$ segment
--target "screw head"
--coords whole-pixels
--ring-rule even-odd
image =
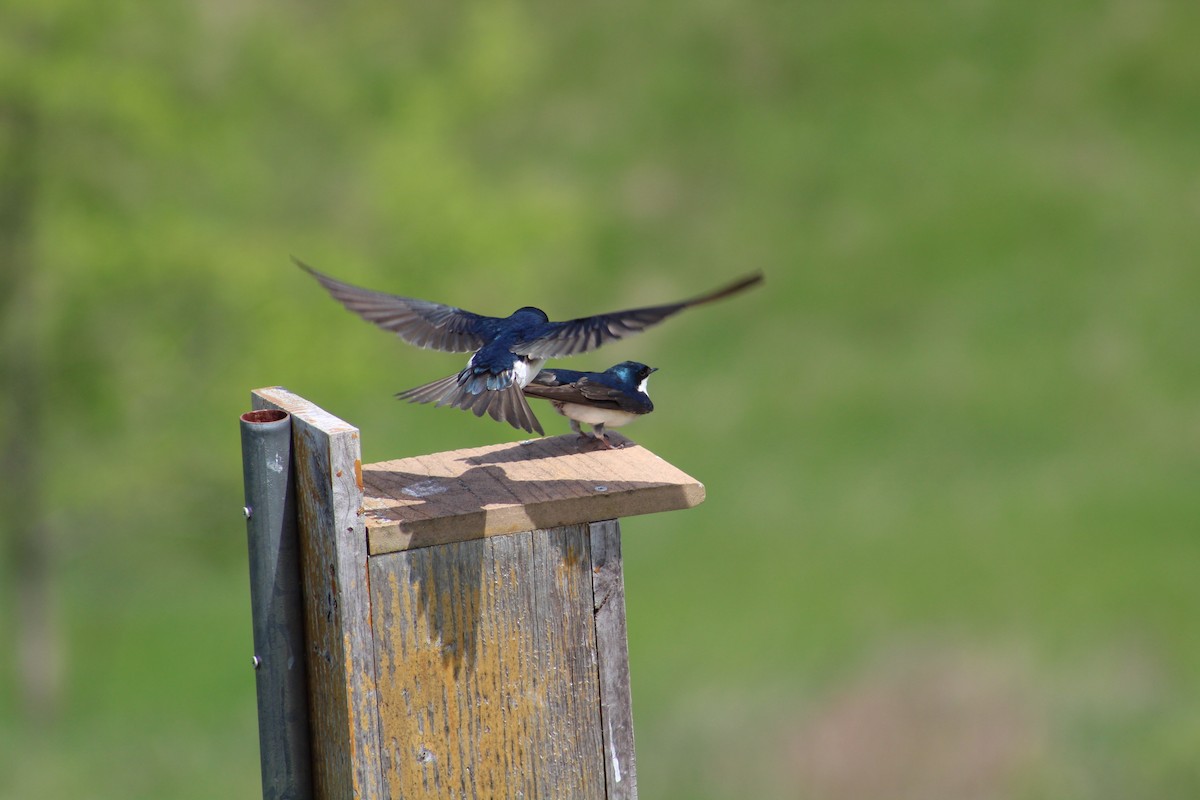
[[[262,664],[262,660],[259,656],[255,655],[252,658],[252,665],[254,670],[258,670]]]
[[[245,518],[249,519],[252,517],[253,509],[249,506],[244,506],[242,510]]]

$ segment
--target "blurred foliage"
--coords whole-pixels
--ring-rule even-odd
[[[755,268],[767,271],[767,288],[570,364],[595,369],[632,357],[655,365],[655,412],[629,434],[707,484],[710,499],[699,510],[627,521],[625,549],[640,781],[644,797],[1193,797],[1200,793],[1200,640],[1192,632],[1200,611],[1196,316],[1200,214],[1200,6],[1167,0],[1061,2],[523,4],[107,3],[10,1],[0,15],[0,148],[34,173],[20,230],[30,277],[3,300],[5,351],[37,355],[43,485],[15,514],[44,521],[52,535],[67,671],[61,714],[34,722],[19,717],[11,662],[0,662],[0,798],[253,797],[259,785],[236,419],[253,387],[281,383],[362,427],[369,461],[516,438],[511,430],[463,414],[395,403],[391,393],[457,370],[462,357],[413,350],[346,314],[288,262],[292,253],[348,281],[501,315],[530,302],[561,318],[679,297]],[[23,146],[17,119],[26,112],[38,135]],[[9,641],[16,622],[5,606],[0,632]],[[551,434],[567,427],[543,409]]]

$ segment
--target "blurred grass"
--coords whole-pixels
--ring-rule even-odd
[[[21,721],[11,692],[0,698],[0,798],[253,796],[258,774],[235,419],[253,386],[282,383],[362,427],[367,460],[501,441],[508,432],[465,415],[394,403],[392,392],[457,370],[461,357],[412,351],[347,315],[287,263],[291,252],[346,280],[499,314],[531,301],[559,317],[677,298],[755,267],[767,271],[766,290],[691,315],[571,365],[586,369],[633,357],[662,368],[652,382],[657,411],[628,433],[707,484],[710,499],[698,510],[626,521],[625,551],[640,783],[644,797],[1194,797],[1200,790],[1200,641],[1191,631],[1200,608],[1196,327],[1200,106],[1199,12],[1187,3],[1124,3],[680,4],[419,10],[365,3],[340,11],[261,4],[75,17],[76,6],[25,12],[24,24],[57,34],[29,53],[47,126],[38,214],[36,311],[50,376],[46,510],[56,548],[68,683],[58,719]]]

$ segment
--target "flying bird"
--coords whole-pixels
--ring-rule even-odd
[[[761,273],[754,273],[714,291],[679,302],[596,315],[564,321],[551,321],[543,310],[527,305],[502,318],[482,315],[440,303],[379,292],[343,283],[293,259],[349,310],[417,347],[453,352],[473,352],[467,364],[459,373],[397,394],[400,399],[470,410],[478,417],[486,413],[521,430],[544,433],[521,391],[538,373],[547,359],[579,354],[639,332],[683,310],[732,296],[764,281]]]
[[[654,407],[647,393],[648,376],[658,369],[635,361],[626,361],[613,366],[601,373],[556,369],[542,369],[523,389],[525,396],[548,399],[557,412],[569,419],[571,429],[585,439],[589,439],[606,448],[614,447],[605,434],[605,428],[625,425],[642,415],[652,412]],[[592,434],[584,433],[579,423],[586,423],[593,427]]]

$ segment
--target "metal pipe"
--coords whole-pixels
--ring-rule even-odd
[[[241,415],[241,433],[248,541],[254,650],[253,660],[257,692],[263,800],[309,800],[313,797],[309,735],[299,539],[297,532],[290,415],[280,410],[260,410]]]

